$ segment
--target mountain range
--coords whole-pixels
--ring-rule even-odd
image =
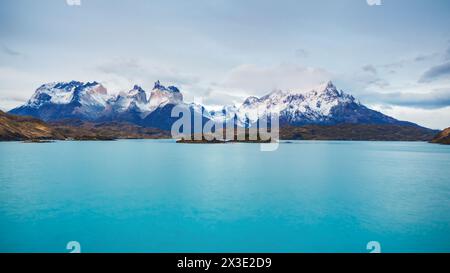
[[[11,114],[35,117],[47,122],[53,122],[68,119],[72,119],[95,123],[104,122],[125,122],[141,126],[169,130],[176,119],[171,117],[171,110],[176,104],[191,109],[192,115],[201,115],[204,121],[211,120],[218,122],[223,122],[234,118],[238,126],[245,127],[252,127],[264,115],[272,113],[280,113],[280,126],[330,125],[349,124],[393,125],[419,127],[424,128],[410,122],[398,120],[368,108],[357,100],[351,95],[337,89],[333,83],[329,82],[307,91],[278,90],[261,97],[249,97],[239,107],[233,106],[224,106],[222,111],[208,111],[204,106],[191,103],[186,103],[180,90],[174,86],[167,87],[156,81],[151,91],[147,91],[137,85],[127,92],[121,92],[116,95],[111,95],[103,85],[97,82],[86,82],[73,81],[69,82],[58,82],[45,84],[39,87],[25,104],[8,112]]]

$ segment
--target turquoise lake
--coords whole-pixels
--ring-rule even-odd
[[[450,147],[417,142],[303,142],[281,143],[278,150],[273,152],[261,152],[258,144],[228,144],[206,145],[178,144],[171,140],[121,140],[109,142],[69,142],[41,143],[0,142],[0,252],[68,252],[65,245],[70,241],[79,241],[82,252],[368,252],[365,245],[370,241],[379,241],[382,252],[450,252]]]

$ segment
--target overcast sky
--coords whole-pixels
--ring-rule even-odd
[[[0,0],[0,108],[6,111],[25,102],[40,85],[47,82],[76,80],[101,82],[112,93],[131,89],[135,83],[146,89],[151,89],[155,80],[180,87],[187,101],[200,100],[212,107],[227,104],[240,104],[249,95],[261,96],[275,89],[288,89],[301,90],[331,80],[341,89],[353,95],[369,106],[399,119],[412,121],[428,127],[441,129],[450,125],[450,0],[381,0],[381,5],[369,5],[366,0],[189,0],[81,0],[81,6],[71,6],[64,0]]]

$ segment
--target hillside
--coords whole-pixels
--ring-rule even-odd
[[[357,124],[340,124],[338,125],[327,126],[319,125],[309,125],[298,127],[289,126],[280,129],[280,138],[286,140],[346,140],[369,141],[430,141],[435,135],[437,131],[417,126],[397,125]]]
[[[430,141],[436,135],[437,131],[425,128],[415,126],[399,125],[374,125],[342,124],[337,125],[316,125],[294,126],[281,127],[279,135],[281,140],[332,140],[355,141]],[[222,141],[208,141],[204,138],[201,140],[191,140],[181,139],[178,143],[225,143]],[[248,129],[245,133],[245,140],[241,141],[237,141],[236,132],[235,132],[235,139],[227,142],[266,142],[260,140],[250,141],[248,137]]]
[[[62,140],[66,139],[81,140],[103,140],[126,139],[147,139],[170,138],[169,133],[162,130],[150,128],[146,128],[126,123],[94,123],[72,120],[68,120],[52,123],[46,123],[35,118],[11,115],[0,111],[0,141],[53,140]]]
[[[170,132],[165,131],[158,129],[142,127],[133,124],[125,123],[112,122],[98,123],[86,122],[75,120],[66,120],[59,122],[49,123],[55,130],[59,132],[67,138],[77,140],[103,140],[126,139],[153,139],[170,138]]]
[[[40,120],[34,118],[28,117],[10,115],[0,111],[0,140],[33,140],[60,139],[64,139],[64,136],[59,132],[47,124]]]
[[[442,131],[432,139],[431,143],[436,143],[450,145],[450,127],[446,129],[445,129]]]

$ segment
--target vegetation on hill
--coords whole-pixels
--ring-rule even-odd
[[[445,129],[442,131],[432,139],[431,143],[436,143],[450,145],[450,127],[446,129]]]
[[[54,140],[103,140],[126,139],[142,139],[171,138],[168,132],[158,129],[146,128],[131,124],[125,123],[92,123],[73,120],[66,120],[53,123],[46,123],[35,118],[11,115],[0,111],[0,140],[7,141],[31,141]]]
[[[46,123],[35,118],[11,115],[0,111],[0,140],[12,141],[17,140],[29,141],[50,140],[103,140],[126,139],[150,139],[171,138],[170,132],[158,129],[143,127],[129,123],[113,122],[95,123],[77,120],[66,120],[50,123]],[[336,140],[379,141],[428,141],[446,144],[450,144],[450,127],[437,135],[437,131],[421,127],[404,125],[348,124],[340,124],[336,125],[320,125],[288,126],[280,128],[280,140]],[[182,139],[178,142],[187,143],[223,143],[223,141],[209,141],[204,138],[200,140]],[[246,140],[232,140],[229,142],[267,142],[260,140],[249,140],[246,132]]]

